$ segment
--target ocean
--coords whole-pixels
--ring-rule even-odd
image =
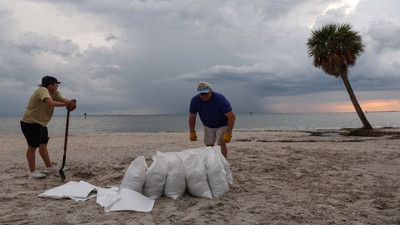
[[[167,132],[188,131],[188,115],[132,115],[110,116],[100,116],[88,115],[86,119],[83,115],[75,115],[71,113],[69,129],[69,134],[90,133],[104,133],[127,132]],[[234,129],[247,130],[305,130],[327,129],[356,128],[363,127],[356,113],[291,113],[289,114],[256,114],[236,115],[237,118]],[[374,128],[389,127],[400,127],[400,112],[368,112],[366,115],[369,121]],[[20,127],[20,117],[0,117],[0,134],[22,134]],[[65,131],[66,118],[62,116],[54,116],[48,125],[49,134],[63,134]],[[196,130],[200,131],[204,128],[198,118],[196,125]]]

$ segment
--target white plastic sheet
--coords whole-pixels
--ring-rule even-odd
[[[58,199],[65,198],[70,198],[77,201],[84,201],[96,196],[95,194],[91,195],[89,194],[93,191],[97,189],[97,187],[88,183],[84,181],[77,182],[73,181],[69,181],[69,182],[65,184],[48,190],[43,193],[38,195],[38,197],[46,197]]]
[[[150,212],[154,205],[154,201],[135,191],[127,188],[122,188],[114,187],[106,189],[107,188],[101,188],[90,184],[84,181],[77,182],[71,181],[65,184],[46,191],[43,193],[38,195],[38,197],[45,197],[58,199],[63,198],[68,198],[82,200],[86,200],[92,197],[96,197],[96,194],[92,195],[97,190],[97,197],[96,202],[104,208],[106,212],[117,211],[121,211],[132,210],[140,212]]]
[[[150,199],[143,195],[137,192],[127,188],[120,188],[114,197],[118,197],[116,201],[112,202],[106,206],[105,205],[105,210],[106,212],[117,211],[124,211],[131,210],[141,212],[150,212],[152,209],[154,205],[154,200]],[[108,193],[108,198],[110,198],[111,192]]]

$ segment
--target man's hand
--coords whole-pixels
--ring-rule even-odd
[[[69,111],[73,111],[76,107],[76,101],[77,100],[74,99],[70,100],[70,101],[67,107],[67,108]]]
[[[197,141],[197,136],[195,131],[190,131],[190,141]]]
[[[229,133],[225,132],[222,138],[222,142],[225,143],[229,143],[231,140],[232,135]]]

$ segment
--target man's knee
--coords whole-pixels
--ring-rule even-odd
[[[27,151],[34,152],[36,151],[37,147],[28,146]]]
[[[48,149],[47,148],[47,144],[40,144],[39,149],[40,150]]]

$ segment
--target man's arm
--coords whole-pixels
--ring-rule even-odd
[[[67,106],[69,105],[65,102],[64,101],[62,102],[52,100],[50,97],[46,97],[43,101],[45,102],[50,106],[60,107],[63,106]]]
[[[227,128],[226,132],[230,134],[231,134],[235,123],[236,117],[232,110],[230,112],[226,113],[225,114],[225,115],[228,119]]]
[[[74,99],[70,100],[66,98],[64,98],[63,97],[62,102],[58,101],[55,101],[48,97],[44,99],[44,103],[45,102],[50,106],[58,107],[65,106],[67,107],[69,111],[73,111],[76,107],[76,100]]]
[[[195,114],[189,113],[189,124],[190,132],[191,132],[195,131],[196,119],[196,115],[198,114]]]
[[[74,103],[72,104],[76,104],[76,100],[74,99],[69,100],[68,98],[63,98],[62,101],[63,102],[69,105],[69,104]]]
[[[190,141],[197,141],[197,136],[195,131],[196,117],[197,114],[194,114],[190,113],[189,116],[189,120],[190,136]]]
[[[63,98],[63,102],[66,103],[67,103],[67,107],[69,111],[73,111],[76,107],[76,100],[74,99],[70,100],[66,98]]]

